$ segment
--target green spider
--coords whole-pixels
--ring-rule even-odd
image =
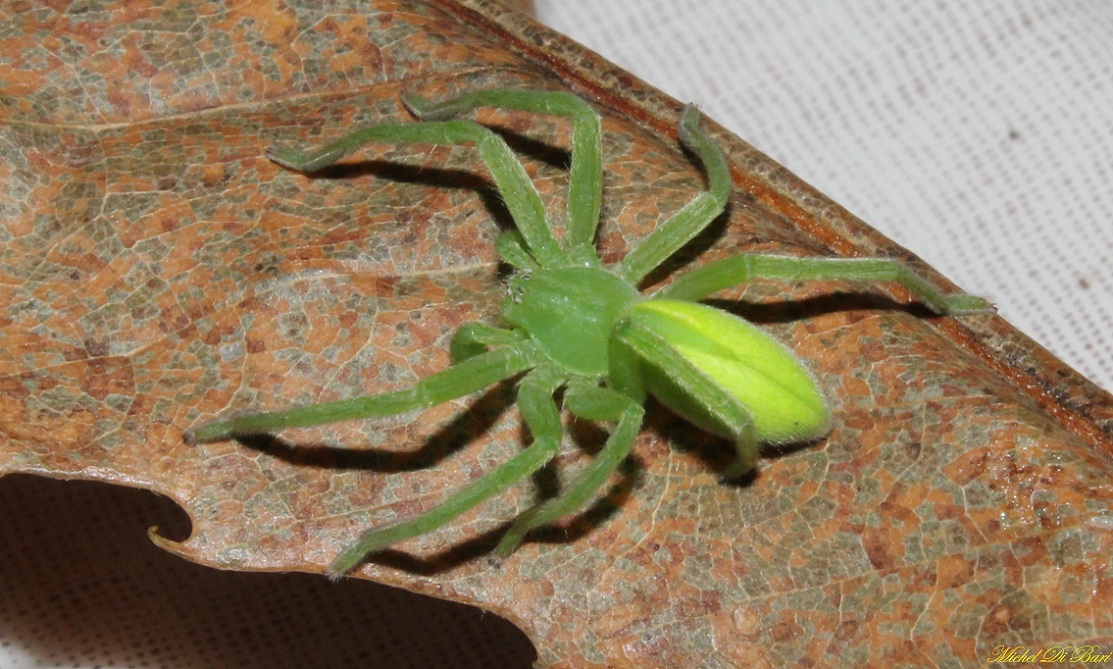
[[[768,334],[736,316],[697,301],[756,277],[794,281],[830,279],[897,282],[938,314],[991,310],[985,299],[965,294],[949,295],[895,259],[804,258],[742,253],[692,269],[650,295],[639,293],[638,284],[725,210],[732,185],[723,151],[700,129],[700,113],[689,105],[679,120],[679,141],[700,160],[709,186],[615,265],[605,267],[594,247],[602,190],[601,120],[585,101],[567,92],[482,90],[436,104],[412,95],[403,96],[407,108],[424,123],[382,124],[361,129],[312,153],[272,148],[268,158],[295,171],[315,172],[369,143],[471,144],[478,150],[517,226],[496,240],[497,255],[513,269],[501,313],[504,329],[471,322],[457,330],[450,346],[454,364],[404,390],[272,412],[239,415],[189,430],[187,442],[208,442],[330,422],[388,416],[465,397],[518,374],[517,405],[533,441],[517,455],[416,518],[368,530],[329,565],[330,576],[341,576],[378,550],[434,530],[537,471],[556,455],[563,436],[556,394],[563,389],[563,404],[576,418],[613,424],[603,448],[589,466],[559,493],[518,515],[494,550],[499,558],[509,557],[530,531],[584,507],[626,458],[642,424],[647,393],[696,426],[735,443],[738,458],[723,478],[737,478],[754,468],[760,444],[804,442],[820,438],[828,431],[829,413],[825,399],[802,362]],[[573,135],[564,240],[556,239],[536,188],[501,136],[472,121],[449,119],[480,107],[500,107],[516,111],[571,117]]]

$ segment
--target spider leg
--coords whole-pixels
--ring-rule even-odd
[[[901,285],[932,310],[939,314],[993,311],[993,305],[983,298],[967,294],[944,294],[939,286],[925,278],[901,261],[887,258],[825,258],[774,256],[758,254],[740,254],[704,265],[680,276],[653,297],[694,301],[701,300],[721,290],[758,278],[798,281],[838,279],[875,282],[892,281]]]
[[[205,424],[185,432],[186,443],[210,442],[294,427],[303,427],[347,420],[388,416],[419,408],[429,407],[477,392],[499,381],[536,366],[540,355],[531,342],[521,341],[516,344],[479,354],[420,381],[409,389],[277,411],[242,415]]]
[[[602,139],[601,120],[597,112],[579,97],[564,91],[530,91],[503,89],[470,92],[448,100],[432,102],[411,94],[404,95],[404,100],[412,112],[422,120],[442,121],[484,106],[498,107],[539,114],[569,117],[572,121],[573,130],[568,202],[568,224],[565,241],[566,247],[576,260],[599,265],[599,260],[594,249],[594,240],[600,215],[602,194]]]
[[[338,577],[356,566],[368,555],[403,540],[428,533],[444,525],[463,513],[532,474],[550,460],[559,450],[562,434],[559,410],[552,396],[564,382],[566,378],[553,367],[539,367],[528,374],[521,382],[518,393],[518,404],[521,415],[533,438],[530,445],[511,459],[455,493],[440,504],[414,519],[372,529],[363,533],[357,542],[347,549],[331,563],[328,569],[330,577]]]
[[[753,470],[759,456],[759,438],[751,412],[735,398],[673,349],[657,335],[634,322],[627,320],[616,327],[614,350],[623,350],[625,354],[616,361],[623,365],[631,365],[632,369],[614,370],[610,377],[619,391],[626,391],[625,385],[630,386],[630,392],[643,394],[648,391],[684,418],[708,432],[732,441],[738,458],[722,475],[723,479],[735,479]],[[677,394],[672,388],[679,388],[682,392]],[[681,403],[674,398],[685,398]]]
[[[593,462],[558,496],[541,503],[520,514],[495,549],[496,555],[505,558],[515,551],[529,531],[558,519],[584,506],[616,470],[629,453],[642,423],[644,409],[635,400],[619,392],[586,383],[577,383],[569,387],[565,395],[565,406],[575,415],[584,419],[617,422],[602,450]]]
[[[503,232],[496,240],[495,245],[496,253],[503,262],[517,270],[521,271],[537,269],[539,265],[526,249],[524,240],[519,230],[514,229]]]
[[[618,268],[619,274],[636,284],[655,268],[692,239],[724,211],[728,201],[732,182],[726,158],[721,149],[700,127],[700,114],[696,108],[690,105],[685,108],[680,121],[678,132],[681,143],[698,157],[707,174],[708,188],[682,209],[655,229],[641,244],[624,258]]]
[[[440,122],[399,124],[389,123],[370,126],[356,131],[319,149],[307,153],[294,149],[273,147],[265,153],[269,159],[290,169],[310,173],[332,164],[368,143],[471,144],[475,146],[492,177],[531,254],[544,265],[562,263],[567,257],[554,237],[539,194],[520,163],[504,140],[492,131],[471,121],[452,120]]]
[[[521,343],[524,339],[524,335],[520,331],[498,328],[479,322],[472,322],[462,326],[454,333],[450,346],[450,353],[454,362],[458,363],[488,351],[491,347],[510,346]]]

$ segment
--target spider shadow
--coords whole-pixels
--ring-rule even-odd
[[[435,167],[409,164],[381,159],[371,159],[353,163],[344,163],[326,167],[309,175],[315,179],[334,179],[343,180],[367,177],[404,184],[414,184],[453,190],[469,190],[475,192],[501,232],[515,227],[514,221],[494,183],[484,175],[473,170]]]
[[[366,471],[385,474],[428,469],[489,431],[514,402],[514,380],[508,380],[494,386],[473,401],[446,424],[427,437],[418,449],[403,451],[375,449],[350,449],[323,444],[297,444],[277,436],[264,434],[239,437],[237,442],[294,466],[336,470]],[[420,556],[397,549],[387,549],[367,557],[365,561],[421,575],[431,576],[490,555],[512,522],[512,518],[499,526],[437,552]],[[642,468],[635,456],[630,456],[620,468],[620,477],[605,494],[595,500],[590,506],[555,525],[538,528],[527,537],[528,542],[569,543],[587,534],[617,512],[638,484]],[[569,432],[572,442],[589,457],[597,455],[609,434],[589,421],[573,420]],[[559,474],[561,454],[532,476],[538,502],[557,497],[562,487]],[[520,429],[520,443],[528,443],[531,436],[523,424]]]
[[[414,184],[456,190],[469,190],[475,192],[501,232],[516,229],[516,224],[488,170],[477,158],[475,166],[467,168],[447,168],[399,162],[392,160],[373,158],[356,162],[346,162],[327,166],[309,175],[312,179],[354,179],[366,177],[406,184]],[[567,171],[570,166],[570,152],[517,132],[497,127],[490,127],[503,138],[514,153],[551,168],[557,168]]]
[[[761,478],[762,463],[780,458],[815,445],[816,441],[773,445],[761,444],[760,458],[756,467],[740,477],[726,478],[727,471],[737,462],[738,455],[732,442],[694,426],[651,397],[646,404],[646,428],[659,438],[667,443],[671,449],[695,459],[708,471],[717,475],[717,484],[741,488],[752,485]]]
[[[537,528],[528,533],[525,542],[534,543],[561,544],[571,543],[588,534],[618,513],[625,502],[644,480],[645,466],[636,454],[632,452],[623,460],[617,471],[618,479],[589,505],[566,516],[557,522]],[[558,455],[532,477],[537,492],[536,503],[541,503],[558,497],[566,485],[573,482],[577,475],[589,462],[576,463],[570,467]],[[595,422],[571,416],[567,428],[569,440],[588,460],[597,457],[611,434]],[[562,470],[566,471],[565,476],[560,475]]]
[[[389,567],[424,576],[434,576],[475,560],[486,559],[491,568],[500,569],[504,561],[494,556],[495,547],[512,524],[510,520],[471,538],[454,544],[434,553],[419,555],[401,550],[389,548],[366,557],[364,562]],[[619,469],[620,477],[605,494],[595,500],[591,505],[552,524],[537,528],[528,533],[523,543],[552,544],[572,544],[593,531],[618,512],[642,478],[643,468],[636,457],[627,457]]]
[[[528,533],[523,543],[570,544],[590,533],[617,513],[642,480],[645,469],[636,455],[630,454],[619,467],[619,477],[606,492],[596,498],[590,505],[567,516],[555,523],[538,528]],[[511,517],[506,522],[462,542],[458,542],[437,552],[420,556],[401,550],[389,548],[367,557],[364,562],[395,568],[419,575],[432,576],[452,569],[470,561],[486,558],[493,568],[500,568],[503,561],[493,556],[493,550],[514,521]],[[589,458],[597,455],[609,434],[594,423],[573,418],[568,432],[571,442]],[[562,456],[560,452],[553,459],[532,476],[532,481],[537,493],[531,503],[540,503],[558,496],[563,488],[560,473]],[[522,440],[530,439],[528,431],[524,425],[520,428]],[[567,476],[574,477],[586,463],[580,463]]]
[[[430,468],[450,455],[462,449],[481,435],[487,433],[514,402],[510,381],[505,381],[493,386],[456,414],[452,419],[425,438],[419,448],[409,450],[377,449],[354,449],[318,443],[302,444],[294,443],[275,435],[263,434],[236,437],[239,443],[294,466],[334,470],[368,471],[383,474],[415,471]]]
[[[375,449],[350,449],[323,444],[297,444],[273,435],[263,434],[236,438],[241,444],[295,466],[335,470],[365,471],[386,474],[427,469],[468,444],[491,429],[502,415],[515,402],[511,381],[504,381],[488,390],[436,431],[428,436],[417,449],[402,451]],[[491,553],[502,532],[498,530],[493,530],[427,556],[420,556],[390,548],[366,557],[362,563],[373,563],[394,568],[418,575],[434,576]]]
[[[908,303],[897,300],[888,295],[864,288],[860,290],[839,290],[800,299],[787,299],[759,302],[725,299],[708,299],[703,302],[726,311],[757,325],[781,324],[812,319],[834,313],[871,312],[904,312],[918,319],[942,318],[920,302]]]

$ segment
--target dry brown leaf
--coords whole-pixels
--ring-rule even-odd
[[[446,366],[449,335],[465,321],[493,318],[500,292],[492,242],[505,218],[473,153],[463,148],[401,147],[374,152],[314,179],[283,171],[261,155],[270,143],[317,144],[363,122],[410,119],[398,101],[403,87],[433,95],[493,85],[576,89],[605,113],[607,171],[602,249],[616,260],[702,186],[701,174],[679,151],[672,132],[677,107],[660,94],[525,20],[482,0],[379,0],[296,11],[283,3],[253,3],[232,9],[201,3],[173,12],[133,2],[106,3],[94,13],[24,12],[3,39],[5,112],[0,202],[3,221],[0,471],[108,481],[156,490],[178,501],[194,521],[192,537],[161,545],[193,561],[226,569],[318,571],[362,529],[418,512],[513,454],[523,440],[508,388],[397,419],[283,433],[281,440],[186,446],[181,432],[224,412],[338,398],[400,387]],[[599,433],[578,424],[552,475],[518,487],[445,529],[374,558],[358,575],[496,611],[524,629],[539,649],[540,666],[605,667],[898,663],[909,666],[977,666],[1000,645],[1108,644],[1113,637],[1110,400],[996,318],[926,319],[876,290],[855,297],[842,285],[792,287],[754,284],[734,309],[766,325],[808,361],[834,405],[835,430],[820,443],[771,455],[750,485],[717,483],[730,450],[657,410],[636,445],[635,456],[604,501],[523,547],[498,570],[482,559],[509,518],[586,458]],[[739,141],[720,133],[731,153],[738,187],[732,208],[689,256],[717,257],[739,250],[841,254],[894,252],[892,246]],[[563,207],[565,124],[551,119],[492,113],[482,118],[507,130],[553,210]],[[72,61],[54,62],[34,46],[51,43]]]

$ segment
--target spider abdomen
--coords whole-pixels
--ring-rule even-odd
[[[733,314],[700,303],[652,298],[632,306],[623,317],[621,327],[637,327],[656,339],[691,370],[691,374],[718,388],[710,397],[736,402],[750,414],[759,442],[782,443],[807,440],[822,436],[828,430],[829,414],[825,400],[813,377],[796,356],[768,333]],[[730,430],[718,424],[716,407],[700,402],[701,393],[695,388],[685,387],[650,361],[642,361],[643,382],[646,390],[687,420],[710,432],[731,438]]]
[[[537,269],[516,273],[508,282],[508,295],[503,304],[502,315],[505,320],[523,330],[549,359],[566,370],[587,377],[603,377],[608,371],[608,342],[615,322],[628,307],[642,298],[629,283],[604,269],[581,266]]]

